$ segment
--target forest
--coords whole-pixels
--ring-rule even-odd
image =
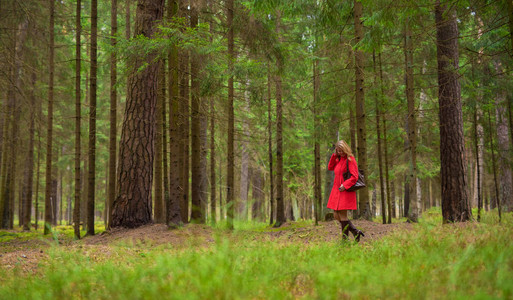
[[[201,299],[492,298],[513,298],[513,83],[513,1],[481,0],[319,0],[221,0],[1,0],[0,5],[0,221],[0,299],[67,299],[72,298],[113,299]],[[349,211],[347,222],[328,207],[340,179],[330,166],[342,140],[349,144],[366,186],[356,192],[357,208]]]

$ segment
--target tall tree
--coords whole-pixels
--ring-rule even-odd
[[[170,164],[169,185],[170,194],[167,206],[166,223],[171,227],[176,227],[182,222],[180,206],[183,193],[182,188],[182,179],[181,166],[183,163],[181,155],[181,133],[180,128],[181,118],[179,90],[179,72],[178,51],[176,46],[172,46],[168,54],[168,76],[167,81],[169,100],[169,124]],[[168,11],[167,20],[170,21],[178,14],[178,0],[168,0],[167,13]]]
[[[118,192],[113,208],[112,227],[126,227],[131,228],[140,226],[151,222],[152,208],[151,194],[153,175],[154,141],[155,133],[155,112],[157,92],[157,81],[160,62],[155,61],[156,53],[150,53],[144,56],[137,56],[132,58],[131,62],[135,70],[139,70],[142,66],[147,65],[143,69],[130,75],[128,79],[129,88],[121,136],[119,155]],[[138,0],[136,16],[135,36],[143,35],[148,38],[153,37],[156,27],[156,22],[162,18],[164,5],[164,0]]]
[[[90,76],[90,80],[89,123],[89,133],[88,156],[88,161],[89,165],[88,170],[88,188],[87,211],[87,235],[94,235],[95,204],[96,164],[96,120],[97,86],[97,71],[98,67],[97,60],[97,43],[98,29],[97,25],[98,19],[98,7],[97,0],[91,0],[91,27]]]
[[[454,9],[447,0],[437,0],[435,6],[435,13],[437,36],[438,83],[440,131],[441,182],[442,192],[442,213],[444,222],[461,222],[470,220],[471,213],[467,189],[467,181],[465,169],[465,156],[462,111],[460,84],[458,78],[459,61],[458,48],[458,28],[456,15]]]
[[[165,102],[165,62],[161,60],[161,64],[158,79],[158,86],[156,108],[155,154],[154,169],[154,179],[153,183],[154,187],[154,219],[156,223],[165,223],[165,216],[163,198],[163,155],[164,157],[163,148],[163,113]]]
[[[383,168],[382,147],[381,134],[380,121],[381,115],[380,104],[378,93],[376,91],[375,98],[376,127],[378,158],[379,178],[380,188],[381,208],[383,224],[386,224],[386,216],[387,214],[385,202],[385,189],[383,173]],[[375,53],[373,53],[374,80],[374,83],[378,85],[377,77],[376,64],[376,60]]]
[[[31,75],[30,85],[31,87],[29,99],[30,103],[29,110],[29,140],[27,158],[23,183],[23,192],[22,196],[23,212],[23,229],[29,231],[31,226],[31,213],[32,205],[34,165],[34,144],[36,100],[35,96],[36,76],[34,68]]]
[[[269,196],[270,218],[270,224],[272,225],[274,222],[275,209],[274,198],[274,186],[273,163],[273,158],[272,135],[272,127],[271,92],[271,81],[270,68],[268,64],[267,77],[267,103],[268,107],[267,111],[268,115],[268,147],[269,167],[270,187]]]
[[[77,239],[80,239],[80,209],[81,177],[81,34],[82,30],[81,23],[81,0],[77,0],[76,9],[76,35],[75,42],[76,40],[75,55],[75,129],[75,171],[74,208],[73,216],[74,228],[74,234]],[[37,199],[37,192],[36,197]]]
[[[47,128],[46,166],[45,183],[45,217],[44,234],[49,234],[52,220],[51,201],[52,164],[53,133],[53,119],[54,85],[54,72],[55,66],[54,62],[55,42],[55,35],[54,31],[55,25],[55,1],[50,0],[49,13],[50,13],[49,40],[49,76],[48,97]]]
[[[284,59],[279,54],[276,60],[277,72],[275,76],[276,94],[276,161],[277,168],[276,173],[276,220],[275,227],[279,227],[286,222],[285,213],[285,209],[283,193],[283,135],[282,90],[283,60]],[[281,12],[278,10],[276,14],[276,33],[278,37],[278,42],[282,43],[281,30]]]
[[[115,197],[116,183],[116,163],[117,159],[116,155],[117,133],[117,86],[117,58],[116,51],[112,51],[110,59],[110,116],[109,145],[109,160],[108,183],[108,204],[107,209],[108,226],[110,229],[111,223],[112,208]],[[117,0],[111,0],[111,46],[115,49],[116,45],[117,33]]]
[[[228,66],[229,70],[228,87],[228,121],[227,150],[227,194],[226,199],[228,228],[233,229],[234,205],[234,129],[234,74],[233,76],[235,55],[234,50],[234,30],[233,26],[234,10],[234,0],[227,0],[226,3],[227,14],[228,40]]]
[[[362,50],[357,49],[354,51],[355,57],[355,85],[356,113],[357,143],[358,166],[365,174],[367,171],[367,144],[366,122],[364,91],[364,56]],[[354,0],[354,15],[355,37],[355,41],[357,45],[363,38],[363,23],[362,19],[363,7],[362,2],[358,0]],[[368,190],[364,189],[358,193],[360,205],[359,206],[359,217],[369,220],[371,219]]]
[[[191,170],[192,174],[191,181],[191,221],[199,223],[204,223],[206,218],[206,210],[207,194],[206,187],[207,189],[206,150],[205,140],[203,140],[206,120],[203,107],[203,101],[200,89],[201,84],[202,62],[205,58],[196,51],[191,54]],[[199,13],[201,8],[199,2],[191,2],[191,28],[198,28],[199,24]]]
[[[315,223],[317,226],[321,216],[322,211],[321,206],[322,201],[321,188],[322,183],[321,179],[320,152],[320,142],[319,144],[320,136],[319,132],[320,123],[318,115],[319,102],[319,98],[320,78],[318,68],[319,62],[316,58],[313,63],[313,105],[314,109],[313,113],[314,117],[314,179],[314,209]]]
[[[413,63],[413,46],[411,30],[410,20],[408,17],[405,21],[405,37],[404,44],[405,66],[406,96],[407,100],[408,112],[407,122],[408,146],[410,157],[410,170],[408,176],[409,177],[408,182],[410,185],[410,200],[409,209],[406,213],[409,221],[414,222],[418,222],[417,187],[417,164],[416,160],[417,144],[417,135],[416,116],[414,92]]]

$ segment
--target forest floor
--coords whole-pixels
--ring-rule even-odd
[[[357,220],[353,223],[366,233],[360,243],[342,241],[338,221],[321,222],[317,227],[310,221],[289,222],[278,228],[274,228],[265,223],[235,221],[235,230],[227,230],[224,224],[210,225],[190,224],[171,230],[164,225],[155,224],[133,229],[119,229],[104,232],[103,224],[96,224],[97,235],[75,240],[71,226],[57,226],[49,236],[43,236],[41,230],[26,232],[20,230],[0,231],[0,300],[8,299],[353,299],[463,299],[474,298],[513,299],[513,213],[503,214],[503,221],[499,222],[495,211],[484,213],[480,222],[442,224],[441,209],[432,209],[423,213],[418,223],[411,224],[395,218],[393,224]]]
[[[57,241],[59,245],[71,248],[86,248],[99,250],[105,253],[109,253],[110,246],[129,245],[142,249],[162,245],[169,245],[176,249],[190,249],[190,247],[208,247],[215,244],[217,239],[224,237],[236,243],[243,236],[258,241],[271,241],[281,244],[300,243],[305,244],[336,241],[341,239],[341,229],[338,221],[319,222],[319,226],[315,226],[309,222],[287,222],[277,229],[268,226],[235,231],[221,230],[200,224],[188,224],[178,229],[171,230],[164,224],[152,224],[133,229],[125,229],[121,228],[108,231],[103,231],[94,236],[87,236],[79,240],[73,240],[70,236],[63,233],[55,236],[44,237],[40,236],[36,237],[19,235],[20,231],[13,230],[0,232],[0,238],[14,237],[0,243],[0,264],[5,268],[21,267],[25,272],[35,272],[40,260],[48,258],[46,249],[56,245]],[[361,243],[365,244],[382,238],[386,235],[398,230],[408,230],[412,229],[412,224],[405,222],[401,223],[385,224],[363,220],[353,220],[354,225],[365,233],[365,237],[361,237]]]

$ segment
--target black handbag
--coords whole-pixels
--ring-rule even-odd
[[[349,191],[355,191],[366,187],[364,175],[363,171],[358,168],[358,179],[356,183],[352,186],[349,188],[345,190]],[[343,175],[343,177],[344,181],[348,179],[352,176],[350,172],[349,173],[348,160],[346,160],[346,171]]]

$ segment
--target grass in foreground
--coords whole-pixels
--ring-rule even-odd
[[[199,247],[185,251],[166,245],[151,248],[147,246],[123,244],[105,247],[71,247],[55,246],[50,251],[49,259],[42,261],[35,275],[24,273],[19,269],[7,270],[0,268],[0,299],[292,299],[297,298],[318,299],[369,298],[431,299],[498,298],[507,299],[513,297],[513,245],[510,240],[513,235],[513,217],[508,214],[502,224],[495,224],[492,217],[487,217],[488,223],[480,224],[474,223],[441,226],[437,212],[428,214],[411,231],[397,232],[382,239],[365,245],[343,244],[339,242],[304,244],[253,240],[250,233],[237,234],[238,240],[230,243],[221,230],[213,247],[205,248]]]

